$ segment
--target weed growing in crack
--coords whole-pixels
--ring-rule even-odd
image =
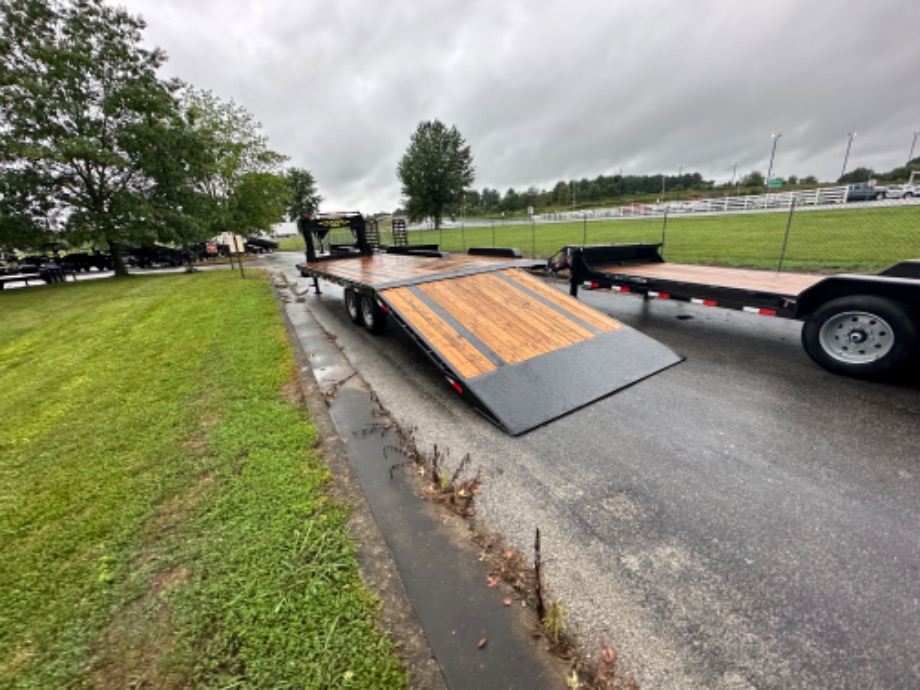
[[[561,640],[566,628],[567,611],[558,599],[554,599],[550,605],[543,620],[544,627],[552,642],[558,644]]]

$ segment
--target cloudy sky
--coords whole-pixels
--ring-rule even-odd
[[[814,175],[825,181],[840,176],[850,132],[856,132],[847,166],[886,170],[906,162],[915,132],[920,131],[920,1],[904,0],[556,0],[116,0],[147,21],[146,41],[169,54],[164,76],[175,76],[245,107],[261,122],[271,147],[315,174],[325,210],[392,211],[401,201],[396,168],[419,121],[435,119],[456,127],[473,149],[477,188],[550,188],[559,180],[593,178],[601,174],[677,174],[679,166],[720,182],[755,169],[766,175],[774,134],[778,133],[773,175]]]

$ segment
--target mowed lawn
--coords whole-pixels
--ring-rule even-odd
[[[765,213],[748,213],[717,215],[669,215],[666,225],[662,217],[568,222],[505,223],[499,220],[437,230],[411,230],[408,234],[409,243],[439,245],[446,251],[464,252],[471,246],[517,247],[527,256],[547,257],[566,245],[611,243],[664,242],[664,257],[673,262],[748,267],[777,270],[782,257],[782,270],[827,272],[842,271],[877,272],[903,260],[920,258],[920,205],[878,206],[824,210],[797,209],[790,220],[788,210]],[[381,240],[385,245],[394,242],[389,220],[381,223]],[[286,238],[281,248],[304,250],[303,238]],[[349,242],[350,238],[341,235],[336,241]]]
[[[344,504],[328,498],[330,474],[314,450],[315,431],[296,391],[294,365],[280,317],[266,279],[259,273],[212,272],[90,281],[0,292],[0,688],[100,688],[398,688],[407,680],[391,639],[374,625],[378,603],[360,582]]]

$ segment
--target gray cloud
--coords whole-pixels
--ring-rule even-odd
[[[885,170],[905,162],[913,133],[920,130],[920,40],[920,4],[900,1],[780,0],[757,4],[723,0],[621,2],[614,0],[393,1],[341,0],[302,3],[235,0],[127,0],[120,3],[147,20],[146,41],[164,49],[170,58],[165,72],[244,105],[261,122],[273,148],[316,175],[326,210],[342,208],[372,211],[391,209],[400,201],[395,169],[418,122],[435,117],[458,128],[473,150],[477,172],[476,188],[550,187],[557,181],[623,171],[628,174],[676,173],[679,165],[713,179],[728,180],[736,163],[740,174],[756,169],[766,173],[773,132],[781,132],[773,171],[780,176],[813,174],[828,180],[839,176],[849,131],[858,131],[847,166]]]

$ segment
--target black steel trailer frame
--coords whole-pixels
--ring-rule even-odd
[[[312,278],[315,294],[320,295],[319,279],[344,287],[344,305],[351,321],[379,334],[387,317],[398,323],[446,379],[452,388],[482,416],[512,435],[521,434],[680,362],[682,358],[663,345],[561,293],[523,270],[542,266],[542,262],[522,260],[519,250],[504,248],[474,248],[462,256],[440,251],[436,245],[394,246],[375,251],[367,242],[364,223],[358,214],[338,214],[334,217],[302,219],[298,225],[306,241],[307,261],[297,267],[303,277]],[[331,227],[349,227],[356,241],[350,246],[329,247],[329,253],[317,253],[313,235]]]
[[[745,269],[711,268],[709,279],[681,278],[677,271],[669,278],[659,243],[566,246],[549,259],[547,266],[552,272],[569,271],[570,296],[577,297],[579,289],[604,289],[641,295],[646,299],[672,299],[709,307],[717,307],[804,321],[802,340],[806,351],[819,364],[836,373],[867,378],[886,376],[914,364],[920,353],[920,260],[903,261],[876,275],[845,274],[822,276],[761,271],[764,276],[774,276],[778,284],[793,283],[788,289],[746,286],[744,280],[731,280],[737,276],[745,277],[754,272]],[[676,268],[690,265],[668,264]]]

